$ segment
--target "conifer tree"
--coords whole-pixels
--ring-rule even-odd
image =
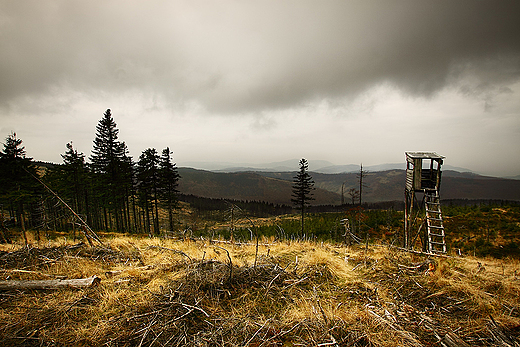
[[[304,221],[305,209],[309,206],[310,202],[315,199],[312,196],[312,191],[314,188],[314,182],[308,172],[308,163],[306,159],[302,158],[299,163],[300,167],[299,171],[293,180],[292,197],[291,201],[297,209],[299,209],[301,213],[301,233],[300,237],[304,235]]]
[[[85,161],[85,155],[74,148],[72,142],[66,144],[67,151],[63,154],[61,156],[63,160],[63,164],[59,168],[61,172],[61,179],[64,183],[62,188],[66,191],[65,197],[66,196],[70,197],[73,204],[73,208],[79,213],[86,213],[87,208],[86,197],[87,168]]]
[[[124,188],[129,176],[125,171],[129,169],[128,165],[127,150],[125,143],[118,140],[118,135],[119,131],[110,111],[108,108],[96,127],[96,135],[92,152],[90,159],[90,166],[95,177],[97,197],[101,199],[104,209],[108,208],[114,216],[117,230],[124,230],[123,216],[125,215],[125,199],[127,198]],[[105,214],[105,227],[109,228],[112,219]]]
[[[86,221],[92,226],[93,216],[94,210],[92,207],[92,202],[89,198],[89,171],[85,159],[85,155],[74,148],[72,141],[66,144],[66,149],[65,153],[61,155],[63,163],[54,165],[46,170],[43,179],[68,205]],[[51,218],[53,221],[53,227],[57,230],[63,228],[67,229],[72,225],[68,225],[55,218]],[[49,214],[55,215],[59,205],[47,204],[45,208]],[[42,221],[45,226],[47,222]]]
[[[172,162],[172,153],[168,147],[163,150],[159,161],[160,179],[159,195],[164,205],[168,211],[169,227],[170,231],[174,231],[173,216],[173,210],[176,206],[178,198],[178,192],[177,188],[180,177],[175,163]]]
[[[34,198],[41,190],[37,182],[32,176],[36,177],[37,173],[35,168],[32,164],[32,158],[26,157],[25,147],[22,145],[23,141],[17,138],[16,133],[12,133],[7,137],[0,155],[0,204],[5,204],[9,211],[11,217],[15,218],[18,226],[21,227],[26,244],[27,240],[25,233],[25,210],[35,204]]]
[[[133,215],[135,220],[135,166],[133,160],[131,156],[129,156],[128,149],[125,143],[123,141],[124,152],[123,159],[120,163],[120,171],[122,174],[122,184],[120,188],[123,197],[123,202],[124,224],[125,230],[131,231],[132,229],[132,219],[131,215]],[[132,199],[133,213],[131,213],[130,199],[131,201]]]
[[[152,233],[150,227],[153,222],[154,231],[157,235],[159,231],[158,214],[158,196],[159,176],[159,157],[155,148],[148,148],[141,153],[137,165],[137,185],[140,204],[145,208],[145,214],[146,230],[151,237]],[[150,212],[152,216],[150,219]]]

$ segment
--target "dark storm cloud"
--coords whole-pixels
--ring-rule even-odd
[[[228,1],[0,1],[0,103],[7,105],[14,99],[74,91],[86,93],[120,93],[134,90],[159,95],[173,104],[191,102],[201,103],[210,112],[244,112],[295,106],[313,99],[355,95],[377,84],[388,83],[414,96],[429,96],[451,83],[461,81],[463,93],[479,96],[487,90],[499,91],[520,78],[520,1],[386,1],[364,1],[266,1],[250,2]]]

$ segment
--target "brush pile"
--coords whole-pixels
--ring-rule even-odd
[[[262,247],[257,255],[253,245],[227,245],[225,249],[210,243],[156,240],[120,239],[111,241],[111,248],[92,248],[82,245],[64,245],[30,250],[22,249],[0,254],[2,280],[65,276],[71,279],[98,275],[102,282],[94,287],[78,290],[0,292],[0,344],[9,346],[321,346],[520,346],[520,282],[518,261],[465,258],[433,258],[376,247],[369,250],[311,243],[277,243]]]
[[[12,252],[0,251],[0,263],[4,269],[40,268],[49,263],[55,263],[66,257],[75,257],[93,260],[100,260],[105,263],[118,263],[126,261],[132,261],[139,260],[139,252],[128,252],[124,253],[120,251],[107,248],[86,247],[84,243],[70,245],[63,245],[51,247],[22,247],[17,250]]]

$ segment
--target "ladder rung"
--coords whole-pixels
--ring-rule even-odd
[[[444,220],[441,218],[427,217],[428,220],[433,221],[437,221],[441,222]]]
[[[445,236],[444,233],[440,232],[442,233],[433,232],[435,233],[430,233],[430,236],[433,237],[443,237]]]
[[[438,226],[430,225],[428,227],[430,228],[443,229],[445,228],[442,226]]]
[[[445,245],[445,243],[444,242],[440,242],[430,241],[431,244],[438,245]]]
[[[429,212],[441,214],[441,211],[439,210],[432,210],[426,209],[427,212]]]

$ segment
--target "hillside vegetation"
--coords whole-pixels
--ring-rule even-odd
[[[179,191],[184,194],[190,194],[201,197],[212,198],[264,201],[276,204],[287,204],[291,206],[292,182],[294,174],[287,180],[264,176],[253,172],[228,173],[214,172],[185,168],[180,168],[179,172],[182,178],[179,182]],[[337,204],[340,200],[340,196],[332,191],[318,187],[313,193],[315,199],[312,203],[317,205],[332,204]]]
[[[180,193],[196,195],[200,197],[263,201],[278,204],[290,204],[292,182],[295,172],[250,172],[220,173],[186,168],[178,168],[182,178],[179,183]],[[441,199],[469,199],[520,200],[520,180],[488,177],[467,173],[460,173],[453,171],[444,171],[441,186]],[[403,201],[405,174],[405,170],[387,170],[367,173],[364,179],[363,202]],[[341,189],[343,184],[345,202],[350,202],[349,189],[359,189],[358,173],[329,174],[309,172],[316,184],[315,199],[312,205],[341,204]]]
[[[183,226],[182,230],[169,235],[179,237],[233,239],[244,242],[250,242],[256,233],[262,236],[284,241],[299,238],[300,220],[296,214],[290,214],[281,206],[251,202],[234,201],[232,205],[229,201],[215,199],[192,198],[189,208],[183,208],[183,214],[178,214],[179,224]],[[446,242],[451,255],[491,256],[499,258],[506,257],[520,257],[520,205],[516,203],[505,204],[475,205],[464,206],[467,201],[450,201],[442,206],[443,216],[446,233]],[[320,212],[320,207],[314,207],[305,217],[305,239],[338,243],[345,243],[345,220],[349,221],[350,231],[358,237],[361,243],[381,244],[402,245],[404,212],[392,208],[392,204],[385,208],[382,203],[377,209],[367,209],[356,206],[346,206],[334,208],[336,212]],[[326,206],[325,211],[329,210],[330,206]]]
[[[97,286],[80,290],[64,289],[56,291],[21,291],[0,293],[0,344],[6,346],[331,346],[517,346],[520,340],[520,264],[518,260],[465,257],[428,257],[385,247],[347,247],[326,243],[261,240],[257,250],[254,244],[144,238],[104,235],[105,246],[92,248],[60,238],[42,243],[37,247],[24,248],[21,243],[1,247],[0,259],[2,279],[14,280],[98,277],[102,280]]]

